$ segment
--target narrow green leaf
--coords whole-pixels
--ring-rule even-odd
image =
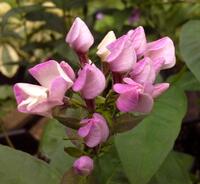
[[[46,163],[33,157],[30,155],[23,152],[12,149],[6,146],[0,145],[0,183],[5,184],[46,184],[44,183],[53,184],[59,184],[61,179],[61,175],[55,170],[53,169]]]
[[[79,156],[83,155],[82,151],[75,147],[65,147],[64,150],[66,153],[73,157],[81,157]]]
[[[118,153],[126,174],[131,184],[146,184],[150,179],[156,172],[172,148],[175,140],[180,130],[181,123],[186,111],[186,97],[182,91],[174,87],[169,90],[156,101],[154,108],[152,113],[140,123],[137,127],[130,131],[117,135],[115,139],[116,146]]]

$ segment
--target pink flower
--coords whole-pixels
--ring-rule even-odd
[[[85,119],[81,121],[81,123],[82,127],[78,130],[78,134],[79,136],[84,138],[85,142],[85,143],[87,146],[92,148],[106,141],[109,135],[109,129],[107,125],[106,121],[104,118],[104,117],[97,113],[94,113],[92,118],[88,119]]]
[[[154,61],[159,59],[164,61],[164,63],[162,67],[162,69],[166,69],[170,68],[174,66],[176,61],[175,54],[175,48],[172,40],[168,37],[164,37],[156,41],[148,43],[147,46],[146,50],[144,54],[145,56],[149,57]]]
[[[132,79],[136,82],[141,84],[148,83],[153,83],[155,81],[156,75],[155,68],[154,70],[153,64],[150,58],[146,57],[145,58],[137,62],[133,68],[133,69],[129,74],[131,78]]]
[[[152,110],[154,101],[153,102],[153,98],[157,97],[163,93],[164,91],[168,89],[169,85],[168,83],[164,83],[158,84],[154,86],[152,84],[148,83],[142,85],[133,81],[132,79],[128,78],[124,78],[123,80],[125,84],[118,83],[113,86],[114,91],[120,94],[116,102],[117,107],[120,111],[125,112],[130,112],[132,111],[144,113],[148,113]]]
[[[80,92],[83,98],[88,99],[92,99],[101,94],[103,91],[105,87],[106,82],[104,74],[93,64],[85,64],[83,68],[78,73],[78,77],[74,83],[73,88],[74,91],[76,92]]]
[[[73,167],[76,173],[80,175],[86,176],[90,175],[92,171],[94,166],[92,165],[94,165],[93,161],[90,157],[86,156],[82,156],[76,160],[75,161],[73,165]]]
[[[130,30],[127,34],[130,38],[136,53],[138,57],[141,57],[143,54],[146,48],[147,42],[145,34],[143,27],[140,26],[135,29],[133,30]]]
[[[70,47],[72,47],[76,52],[81,53],[87,53],[89,49],[93,44],[94,43],[94,39],[90,31],[85,23],[78,17],[77,17],[73,23],[73,24],[70,29],[66,37],[66,42],[69,43]]]
[[[42,86],[25,83],[18,83],[14,85],[14,91],[15,95],[18,105],[18,111],[26,113],[37,114],[45,116],[51,116],[51,109],[56,106],[63,104],[63,98],[65,93],[73,84],[73,79],[75,75],[72,69],[67,63],[63,62],[62,61],[59,65],[55,60],[52,60],[39,64],[29,70],[30,73]]]
[[[106,59],[106,62],[108,62],[110,67],[110,69],[112,72],[116,72],[121,73],[127,72],[131,70],[136,62],[136,55],[134,50],[133,45],[129,37],[130,36],[124,35],[113,42],[107,46],[107,47],[110,52],[110,53]]]

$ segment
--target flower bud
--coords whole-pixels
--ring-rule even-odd
[[[175,48],[172,40],[168,37],[164,37],[156,41],[148,43],[147,46],[146,50],[144,54],[146,56],[150,58],[154,61],[159,59],[164,61],[164,63],[161,69],[166,69],[170,68],[174,66],[176,61],[175,54]]]
[[[120,73],[124,73],[130,71],[133,67],[136,62],[136,54],[134,50],[133,45],[129,37],[130,36],[124,35],[113,42],[107,46],[107,47],[110,52],[110,53],[106,59],[107,62],[109,63],[110,69],[113,72]]]
[[[147,41],[146,38],[145,33],[143,27],[139,26],[139,27],[133,30],[130,30],[127,34],[130,38],[132,42],[134,48],[137,56],[140,57],[142,56],[146,48]]]
[[[105,77],[103,73],[93,64],[85,64],[83,68],[78,73],[78,77],[74,83],[73,88],[74,91],[76,92],[80,92],[83,98],[88,99],[92,99],[99,95],[104,90],[106,83]]]
[[[78,135],[83,138],[84,138],[85,143],[87,146],[92,148],[106,141],[109,135],[109,129],[107,125],[106,121],[103,116],[102,116],[98,113],[94,113],[92,118],[88,119],[83,119],[81,122],[82,127],[78,130]]]
[[[81,53],[87,53],[89,49],[92,45],[94,43],[94,39],[90,31],[85,23],[78,17],[77,17],[73,23],[73,24],[70,29],[66,37],[66,42],[69,43],[70,47],[72,47],[76,52]]]
[[[106,61],[107,56],[111,53],[110,52],[107,48],[107,46],[111,43],[116,40],[116,37],[113,31],[109,31],[100,43],[97,48],[98,50],[96,54],[100,57],[102,61]]]
[[[73,165],[73,167],[76,173],[80,175],[86,176],[90,175],[92,171],[94,166],[92,165],[94,165],[93,161],[90,157],[86,156],[82,156],[76,160],[75,161]]]

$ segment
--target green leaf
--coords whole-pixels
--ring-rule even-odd
[[[179,153],[175,152],[171,152],[161,166],[158,171],[151,180],[148,184],[189,184],[193,183],[191,182],[188,170],[188,165],[190,165],[190,167],[193,160],[191,157],[184,154]]]
[[[200,89],[200,83],[191,72],[187,71],[189,72],[185,72],[181,77],[176,80],[176,78],[178,74],[170,77],[168,80],[169,81],[175,82],[174,83],[175,85],[186,91],[199,91]],[[175,80],[177,81],[174,81]]]
[[[116,146],[118,153],[126,174],[130,182],[134,184],[146,184],[150,179],[156,172],[172,148],[175,140],[180,130],[181,121],[185,114],[186,110],[186,98],[183,91],[174,87],[169,90],[156,101],[154,108],[151,114],[140,123],[137,127],[130,131],[117,135],[115,139]]]
[[[127,131],[133,128],[141,122],[146,116],[134,116],[134,115],[130,113],[125,113],[127,114],[123,114],[117,117],[115,121],[114,119],[113,128],[113,133],[119,133]]]
[[[63,138],[67,136],[66,133],[66,127],[64,126],[54,119],[53,119],[49,121],[44,131],[43,136],[41,141],[39,150],[43,155],[48,157],[50,160],[50,165],[54,168],[58,170],[61,174],[65,174],[63,173],[70,168],[73,162],[73,158],[65,153],[64,151],[64,147],[72,146],[71,142],[68,140],[64,140]]]
[[[108,146],[106,149],[103,154],[99,155],[94,161],[95,161],[95,168],[93,172],[93,176],[91,177],[94,177],[96,182],[94,183],[99,184],[129,184],[128,180],[124,173],[119,157],[115,146],[112,140],[112,145]]]
[[[192,20],[188,22],[182,27],[180,35],[180,51],[183,58],[183,59],[188,67],[199,81],[200,81],[200,71],[199,73],[200,65],[200,24],[200,20]]]
[[[83,152],[77,148],[75,147],[67,147],[63,149],[65,150],[64,151],[70,155],[70,156],[75,157],[79,157],[83,155]]]
[[[23,152],[12,149],[6,146],[0,145],[0,183],[5,184],[42,184],[46,183],[51,184],[59,184],[61,179],[61,175],[55,170],[50,167],[49,165],[42,161],[35,158],[30,155]]]

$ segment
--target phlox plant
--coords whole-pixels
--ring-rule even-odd
[[[80,67],[77,72],[65,61],[58,62],[52,59],[41,63],[29,69],[29,73],[37,80],[38,85],[25,83],[16,83],[13,88],[18,106],[17,107],[20,112],[44,116],[56,119],[66,126],[66,130],[67,141],[71,141],[74,145],[74,149],[65,149],[66,153],[76,157],[71,170],[74,174],[74,177],[79,177],[82,182],[89,183],[89,181],[95,171],[97,158],[106,153],[112,145],[114,137],[119,133],[128,132],[144,119],[150,115],[154,106],[155,100],[170,87],[169,83],[157,83],[156,78],[161,70],[172,68],[175,64],[175,48],[172,40],[168,37],[164,37],[152,42],[148,42],[143,27],[138,27],[117,38],[113,31],[108,32],[103,39],[98,45],[96,54],[100,57],[101,63],[94,63],[89,57],[89,51],[94,42],[94,38],[86,24],[78,17],[74,21],[66,37],[67,44],[74,50],[78,57],[80,62]],[[83,112],[81,116],[77,115],[70,119],[67,113],[69,109],[75,111],[79,108]]]

